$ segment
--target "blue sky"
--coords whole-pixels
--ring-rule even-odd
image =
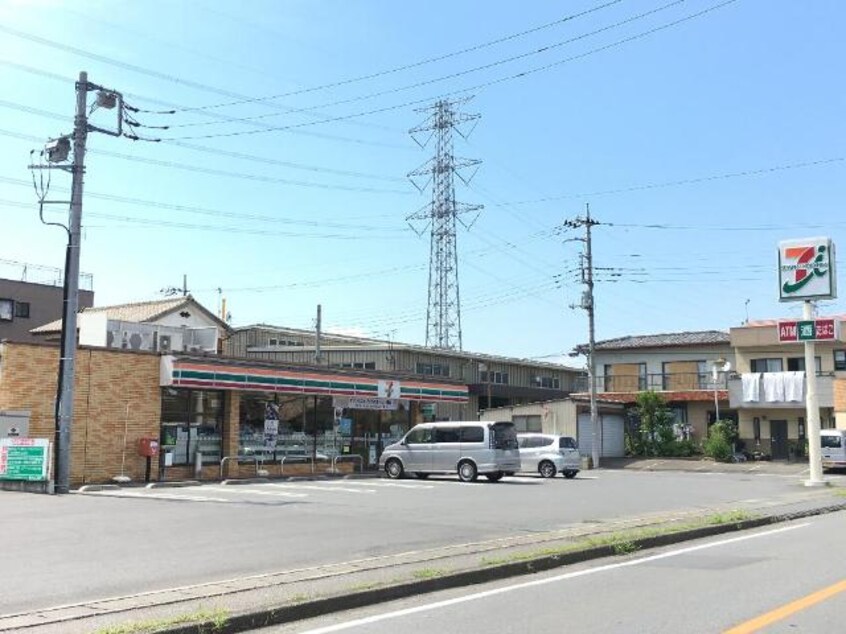
[[[415,111],[442,96],[475,96],[463,109],[482,116],[468,140],[456,138],[455,155],[483,160],[469,187],[457,185],[457,199],[486,206],[473,225],[458,235],[463,341],[465,350],[550,359],[587,339],[586,315],[569,307],[581,296],[576,271],[580,244],[558,229],[563,221],[584,212],[585,202],[602,225],[595,228],[597,337],[729,327],[750,319],[800,315],[799,305],[777,303],[776,244],[781,240],[826,234],[844,245],[844,91],[841,83],[846,5],[835,0],[710,0],[583,0],[563,2],[445,1],[414,5],[386,0],[104,1],[0,0],[0,211],[3,215],[1,259],[59,267],[63,264],[64,232],[40,224],[28,167],[30,150],[71,129],[76,75],[84,69],[92,82],[124,92],[131,105],[151,111],[178,109],[176,114],[137,113],[138,121],[171,129],[145,131],[165,141],[149,144],[92,133],[88,145],[82,270],[92,274],[98,305],[152,299],[187,275],[191,293],[213,310],[225,296],[235,326],[259,322],[310,328],[321,303],[325,328],[420,344],[425,340],[429,242],[411,230],[405,218],[429,202],[405,177],[432,156],[407,135],[425,116]],[[69,177],[55,173],[50,198],[64,200]],[[844,312],[842,299],[822,304],[822,313]],[[98,111],[91,123],[110,125],[110,112]],[[58,206],[48,218],[60,221],[67,212]]]

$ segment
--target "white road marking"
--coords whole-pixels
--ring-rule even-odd
[[[299,498],[308,497],[308,494],[304,493],[289,492],[260,490],[252,487],[221,485],[204,485],[202,489],[234,494],[241,493],[246,493],[260,495],[266,495],[280,497],[286,497]]]
[[[809,526],[809,522],[752,534],[689,547],[640,558],[562,574],[552,577],[521,583],[410,608],[407,608],[306,631],[301,634],[327,634],[404,616],[438,609],[518,590],[545,585],[556,582],[638,565],[716,547],[773,535]]]
[[[109,497],[155,499],[189,501],[200,501],[205,502],[209,501],[218,502],[232,502],[227,498],[196,495],[192,494],[158,493],[122,490],[118,491],[111,490],[109,491],[94,491],[79,493],[83,495],[91,495]]]
[[[325,485],[331,485],[335,488],[341,488],[341,485],[347,486],[351,485],[363,487],[376,487],[393,488],[416,489],[432,489],[436,486],[432,484],[422,484],[391,482],[387,482],[378,480],[357,482],[352,480],[334,481],[325,481]]]

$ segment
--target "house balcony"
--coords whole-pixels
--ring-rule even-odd
[[[597,392],[632,393],[647,391],[670,392],[679,392],[727,390],[727,376],[721,373],[715,383],[710,373],[693,373],[661,373],[634,375],[602,376],[596,377]],[[589,389],[589,380],[585,377],[578,380],[574,391],[586,393]]]
[[[734,374],[728,379],[729,402],[732,409],[805,409],[805,397],[807,393],[807,380],[803,377],[801,381],[801,394],[795,390],[785,389],[766,389],[764,382],[764,373],[759,374],[757,390],[757,394],[749,394],[754,390],[747,390],[745,395],[742,375]],[[817,373],[816,387],[819,406],[830,408],[834,406],[834,379],[832,373]],[[766,373],[771,375],[771,379],[778,375],[787,375],[793,373]]]
[[[597,377],[597,389],[601,392],[624,392],[663,391],[726,390],[726,375],[720,375],[715,383],[710,373],[692,373],[658,373],[650,374],[609,376]]]

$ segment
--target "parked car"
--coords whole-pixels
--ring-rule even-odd
[[[531,471],[539,473],[543,478],[551,478],[560,472],[565,478],[573,479],[580,470],[580,457],[575,439],[571,437],[548,434],[534,433],[519,433],[518,442],[523,471]]]
[[[522,469],[515,428],[512,422],[472,421],[425,423],[416,425],[398,442],[386,447],[380,457],[380,466],[389,478],[398,479],[408,473],[423,478],[435,473],[457,473],[461,482],[473,482],[480,473],[495,482]]]
[[[820,431],[821,440],[822,466],[824,470],[846,468],[846,430],[840,429],[825,429]]]

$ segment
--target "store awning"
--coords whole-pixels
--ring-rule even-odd
[[[324,396],[348,396],[374,398],[402,399],[430,402],[449,402],[464,403],[468,401],[468,386],[460,384],[451,384],[399,377],[395,379],[381,375],[345,374],[333,372],[329,368],[324,372],[313,367],[293,368],[289,366],[276,368],[265,364],[237,363],[162,356],[160,386],[205,389],[253,391]]]

